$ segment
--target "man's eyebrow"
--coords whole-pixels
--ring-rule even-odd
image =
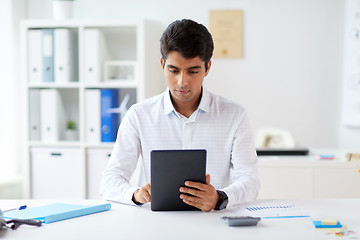
[[[169,64],[166,66],[169,68],[179,69],[179,68],[173,65]]]
[[[187,68],[187,70],[200,69],[201,69],[201,66],[195,66]],[[166,66],[169,68],[171,68],[179,70],[179,68],[173,65],[169,64]]]
[[[201,66],[194,66],[187,69],[187,70],[200,69],[201,69]]]

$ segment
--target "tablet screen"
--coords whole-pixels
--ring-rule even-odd
[[[175,211],[200,210],[186,204],[180,199],[180,193],[179,188],[184,185],[185,181],[187,180],[206,183],[206,150],[153,150],[151,153],[151,210],[156,211]]]

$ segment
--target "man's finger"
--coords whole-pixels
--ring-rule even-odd
[[[189,194],[196,197],[200,197],[199,198],[203,197],[203,191],[201,191],[194,189],[185,187],[181,187],[180,190],[180,192]]]
[[[207,185],[199,182],[186,181],[185,184],[185,186],[195,188],[199,190],[204,191],[207,189]]]
[[[207,212],[213,210],[206,205],[207,204],[203,204],[199,202],[194,202],[184,199],[183,198],[183,202],[188,205],[192,206],[201,210],[202,211]]]
[[[203,206],[199,203],[194,202],[184,199],[183,198],[183,202],[188,205],[195,207],[199,209],[201,209],[201,206]]]
[[[151,197],[150,194],[145,194],[144,197],[146,201],[146,202],[150,202],[151,201]]]
[[[146,185],[145,189],[147,193],[151,196],[151,187],[149,183],[148,185]]]
[[[203,202],[199,199],[201,198],[196,197],[183,194],[181,194],[180,197],[181,199],[189,201],[195,203],[200,203]]]

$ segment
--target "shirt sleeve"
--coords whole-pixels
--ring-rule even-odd
[[[136,205],[132,200],[133,193],[141,187],[135,186],[129,184],[129,181],[136,167],[139,157],[141,149],[136,113],[134,107],[131,107],[126,114],[119,127],[115,144],[108,164],[103,173],[100,190],[104,199],[123,203],[132,205]]]
[[[244,110],[240,117],[239,126],[236,131],[234,136],[231,154],[230,176],[233,183],[223,189],[220,189],[228,195],[228,207],[238,204],[240,204],[252,201],[256,199],[258,195],[260,187],[260,183],[257,170],[257,157],[248,117]]]

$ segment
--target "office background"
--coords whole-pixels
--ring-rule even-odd
[[[188,17],[208,26],[210,9],[242,9],[244,13],[244,57],[240,59],[213,59],[212,69],[205,81],[205,86],[214,93],[225,96],[243,105],[248,111],[254,133],[258,128],[269,127],[287,129],[292,133],[300,145],[312,148],[357,148],[360,143],[360,129],[341,126],[341,112],[344,34],[344,15],[345,1],[341,0],[230,0],[226,1],[210,0],[189,1],[159,0],[152,1],[142,0],[134,1],[112,0],[95,1],[85,0],[75,0],[74,19],[147,19],[157,22],[163,30],[171,21]],[[19,19],[52,19],[52,0],[6,0],[0,2],[0,29],[2,33],[0,39],[0,77],[1,81],[0,96],[0,125],[1,173],[16,171],[21,157],[18,140],[22,138],[21,118],[20,106],[21,104],[19,70],[20,61],[19,50]]]

